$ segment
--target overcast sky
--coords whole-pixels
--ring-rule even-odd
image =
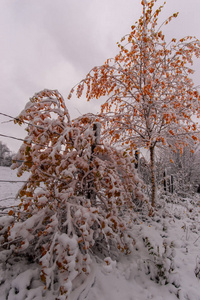
[[[103,64],[106,59],[114,56],[118,51],[116,43],[124,35],[130,32],[130,28],[138,19],[142,11],[141,0],[18,0],[0,0],[0,112],[15,116],[19,114],[31,96],[35,93],[45,88],[59,90],[66,100],[71,88],[84,77],[92,67]],[[168,0],[163,11],[160,22],[173,13],[179,11],[179,17],[163,28],[167,40],[173,37],[180,38],[190,34],[200,38],[200,0]],[[78,100],[74,97],[66,102],[71,116],[73,118],[90,111],[95,112],[99,111],[100,105],[98,100],[87,103],[84,99]],[[8,118],[0,116],[0,134],[10,135],[23,138],[25,134],[24,129],[6,122]],[[7,144],[12,151],[16,152],[21,143],[7,138],[0,137],[0,141]],[[194,66],[196,73],[194,79],[196,83],[200,83],[200,62],[196,62]],[[158,0],[158,5],[164,4],[162,0]]]

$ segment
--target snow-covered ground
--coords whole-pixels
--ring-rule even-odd
[[[16,196],[17,192],[23,184],[22,180],[23,181],[27,181],[26,180],[28,176],[29,175],[23,174],[20,178],[16,176],[17,170],[12,170],[8,167],[0,167],[0,206],[3,207],[13,205],[17,205]]]
[[[135,250],[130,256],[121,256],[118,261],[112,263],[112,268],[103,262],[98,262],[94,259],[92,271],[85,282],[81,282],[77,281],[76,287],[70,296],[70,300],[145,300],[149,299],[158,300],[172,300],[176,299],[189,300],[200,300],[200,195],[196,195],[193,199],[189,199],[179,200],[173,196],[167,202],[164,198],[154,217],[141,217],[139,221],[135,221],[134,229],[135,241]],[[37,264],[29,263],[22,257],[4,262],[2,253],[1,252],[0,275],[0,300],[38,300],[42,299],[55,300],[56,298],[49,291],[45,291],[40,280],[39,267]],[[0,167],[0,206],[5,207],[18,204],[14,199],[18,190],[23,183],[19,182],[13,182],[17,180],[26,180],[26,176],[17,179],[16,172],[4,167]],[[0,218],[5,217],[4,210],[0,209]],[[2,182],[7,180],[12,182]]]

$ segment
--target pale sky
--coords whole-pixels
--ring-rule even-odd
[[[142,12],[141,0],[19,0],[0,0],[0,112],[16,117],[23,109],[28,100],[37,92],[45,88],[58,90],[66,100],[66,104],[72,119],[87,112],[100,112],[100,104],[98,99],[88,103],[83,99],[77,100],[75,96],[69,101],[67,96],[71,88],[82,79],[92,67],[102,65],[107,58],[114,57],[118,50],[116,43],[120,40],[122,36],[130,32],[130,28],[138,19]],[[200,0],[166,0],[166,4],[160,19],[160,23],[173,13],[179,11],[179,17],[162,28],[167,40],[173,37],[180,38],[189,35],[194,35],[200,39]],[[0,115],[0,133],[17,137],[24,138],[25,134],[24,129],[10,123],[4,123],[9,119]],[[21,143],[7,138],[0,137],[0,141],[7,144],[12,151],[16,152]],[[193,67],[196,71],[194,78],[195,84],[200,84],[200,60],[195,62]],[[158,0],[157,5],[162,5],[164,1]]]

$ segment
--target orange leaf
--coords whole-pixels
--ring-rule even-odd
[[[149,71],[151,73],[153,73],[155,69],[154,68],[150,68]]]
[[[46,276],[43,274],[41,274],[40,277],[42,282],[45,283],[46,283]]]
[[[194,141],[195,140],[196,142],[197,138],[197,137],[193,135],[192,137]]]

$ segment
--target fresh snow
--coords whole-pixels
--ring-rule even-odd
[[[121,256],[116,261],[106,257],[103,262],[94,257],[91,271],[85,281],[76,278],[75,287],[69,299],[74,300],[145,300],[149,299],[158,300],[173,300],[177,299],[186,300],[200,300],[200,194],[190,197],[192,198],[179,199],[173,195],[165,199],[164,197],[160,201],[160,206],[153,217],[140,216],[135,222],[133,233],[135,237],[135,251],[129,256]],[[28,262],[22,256],[13,258],[5,261],[4,251],[0,251],[0,300],[40,300],[44,299],[55,300],[56,296],[49,292],[44,290],[43,284],[40,280],[40,273],[39,266],[35,263]],[[26,175],[19,178],[16,176],[16,172],[5,167],[0,167],[0,180],[7,180],[13,182],[0,182],[0,206],[5,208],[0,210],[0,226],[4,225],[6,221],[6,207],[18,204],[14,199],[16,194],[23,183],[14,181],[26,180]],[[158,269],[160,272],[158,277]],[[161,272],[165,269],[165,273]],[[70,240],[71,243],[75,242]]]
[[[3,207],[14,205],[17,205],[18,201],[16,201],[16,195],[19,189],[22,187],[23,183],[23,182],[20,181],[26,181],[28,177],[28,174],[24,174],[20,177],[17,177],[17,170],[12,170],[8,167],[0,167],[0,206]],[[15,182],[18,181],[20,182]]]

